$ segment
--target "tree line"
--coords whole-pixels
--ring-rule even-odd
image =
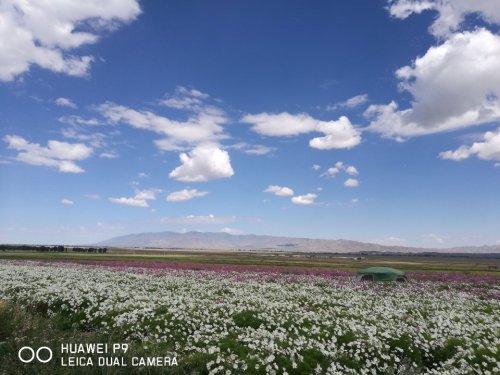
[[[103,247],[67,247],[60,245],[49,246],[43,245],[10,245],[0,244],[0,251],[24,251],[47,252],[67,252],[69,251],[81,253],[90,253],[103,254],[107,253],[107,248]]]

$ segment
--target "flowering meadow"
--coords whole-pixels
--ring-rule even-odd
[[[9,300],[28,309],[65,321],[71,327],[85,331],[120,332],[124,340],[146,343],[163,343],[167,354],[175,355],[180,363],[194,354],[204,357],[203,373],[216,374],[500,374],[500,278],[492,276],[458,276],[454,274],[428,275],[424,273],[410,274],[410,283],[363,283],[355,281],[352,274],[346,271],[289,270],[200,266],[196,269],[186,266],[144,264],[106,263],[98,265],[20,261],[0,261],[0,300]]]

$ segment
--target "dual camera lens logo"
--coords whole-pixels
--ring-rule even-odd
[[[47,363],[52,359],[53,355],[52,351],[49,347],[43,346],[37,349],[36,351],[32,348],[28,346],[23,346],[18,352],[18,357],[21,362],[26,363],[31,363],[35,358],[41,363]]]

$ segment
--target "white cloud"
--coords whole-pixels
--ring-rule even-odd
[[[252,130],[260,134],[270,136],[291,136],[313,132],[319,132],[324,134],[324,136],[311,139],[309,143],[310,147],[320,149],[334,149],[351,148],[357,145],[361,142],[360,132],[352,125],[347,117],[343,116],[336,121],[323,121],[315,119],[304,113],[294,115],[286,112],[276,114],[263,113],[252,115],[246,115],[240,121],[244,123],[252,124]]]
[[[440,45],[430,48],[424,56],[417,58],[411,66],[406,66],[397,70],[396,75],[401,80],[400,87],[410,93],[413,98],[411,107],[400,110],[395,102],[385,105],[372,105],[364,112],[367,117],[375,116],[368,129],[381,133],[385,136],[398,139],[421,135],[454,130],[500,120],[500,48],[500,37],[484,29],[478,29],[472,32],[457,33]]]
[[[500,128],[495,132],[488,131],[484,135],[484,142],[475,142],[470,146],[463,145],[453,151],[447,151],[439,153],[439,158],[457,161],[464,160],[474,155],[483,160],[500,160]]]
[[[107,146],[106,138],[109,136],[100,132],[88,132],[78,127],[70,127],[61,129],[61,134],[64,138],[76,140],[89,143],[93,148],[99,148]]]
[[[198,90],[194,89],[188,89],[179,85],[175,90],[175,94],[165,99],[159,101],[159,103],[165,106],[176,109],[185,110],[199,111],[203,109],[203,101],[209,98],[209,95]]]
[[[317,131],[324,133],[325,136],[313,138],[309,143],[310,147],[323,150],[336,149],[348,149],[358,145],[361,141],[360,133],[351,123],[347,117],[342,116],[336,121],[319,121],[317,125]]]
[[[70,99],[62,97],[60,97],[56,99],[55,102],[58,106],[62,106],[71,108],[76,109],[77,107],[77,105]]]
[[[467,159],[471,156],[471,151],[469,147],[465,146],[461,146],[457,149],[453,151],[451,150],[450,150],[443,152],[440,153],[439,156],[441,159],[459,161]]]
[[[225,227],[220,230],[220,232],[221,232],[233,235],[238,235],[243,234],[243,231],[235,228],[227,227]]]
[[[227,149],[232,149],[239,150],[247,154],[252,155],[256,155],[258,156],[265,155],[274,151],[275,150],[274,148],[262,145],[249,144],[245,142],[238,142],[240,143],[231,144],[233,145],[223,146]]]
[[[136,191],[134,198],[138,199],[147,200],[155,200],[156,198],[156,193],[160,192],[162,190],[158,189],[148,189],[144,190],[140,190]]]
[[[140,178],[144,178],[149,177],[149,175],[143,172],[139,172],[141,173],[138,173],[138,177]]]
[[[65,198],[64,197],[61,201],[62,204],[65,205],[73,205],[74,203],[73,201]]]
[[[185,201],[198,197],[202,197],[208,194],[208,192],[206,191],[199,191],[196,189],[185,189],[171,193],[167,196],[166,200],[170,202],[176,202]]]
[[[102,121],[99,120],[95,118],[89,118],[87,119],[77,115],[72,115],[70,116],[62,116],[58,118],[58,121],[62,123],[71,125],[75,126],[82,125],[86,125],[93,126],[102,125]]]
[[[321,174],[321,176],[328,177],[335,177],[339,172],[343,171],[349,175],[358,175],[359,173],[357,169],[353,166],[352,165],[346,166],[343,162],[339,161],[335,163],[337,164],[333,167],[328,168],[325,172]]]
[[[433,10],[438,12],[438,16],[431,26],[429,31],[436,37],[446,37],[460,28],[467,15],[473,14],[480,17],[489,24],[500,24],[500,3],[496,0],[395,0],[389,0],[390,5],[389,10],[391,15],[401,19],[405,19],[413,13],[418,14],[427,10]]]
[[[170,119],[145,110],[140,111],[136,110],[109,102],[105,102],[96,108],[110,123],[124,123],[136,128],[152,131],[165,137],[155,141],[156,146],[161,149],[167,151],[184,151],[187,146],[191,147],[208,142],[216,143],[221,140],[229,137],[224,132],[223,126],[228,121],[224,112],[217,108],[208,106],[190,116],[186,121],[179,121]]]
[[[109,159],[115,159],[119,158],[119,156],[116,152],[110,151],[108,152],[104,152],[99,155],[99,157]]]
[[[0,57],[0,81],[11,81],[21,74],[27,72],[33,64],[45,69],[74,76],[83,76],[87,73],[94,58],[90,56],[79,56],[75,53],[75,49],[83,45],[96,43],[99,38],[99,33],[106,29],[111,30],[121,23],[134,20],[141,11],[137,0],[90,0],[86,1],[74,0],[33,1],[15,0],[2,0],[0,4]]]
[[[312,166],[313,170],[318,171],[321,167],[320,165],[316,164],[315,164]]]
[[[249,145],[249,146],[243,149],[243,152],[250,155],[259,155],[257,156],[265,155],[273,151],[275,149],[274,148],[262,145]]]
[[[318,121],[308,115],[303,113],[294,115],[284,112],[277,114],[263,113],[257,114],[249,114],[244,116],[240,122],[253,124],[252,130],[260,134],[270,136],[289,136],[307,133],[315,131]]]
[[[357,179],[349,178],[344,182],[344,186],[349,187],[358,187],[359,185],[359,181]]]
[[[68,173],[81,173],[85,171],[73,161],[86,159],[92,155],[92,148],[80,143],[72,144],[53,140],[49,140],[46,148],[35,143],[30,143],[20,136],[14,135],[7,135],[2,139],[8,144],[8,148],[19,151],[15,158],[17,160],[31,165],[55,167],[61,172]]]
[[[311,205],[315,204],[315,200],[317,197],[317,195],[313,193],[309,193],[305,195],[296,196],[291,198],[292,203],[299,205]]]
[[[122,197],[120,198],[109,198],[109,201],[113,203],[122,204],[137,207],[149,207],[149,206],[146,200],[141,199],[137,199],[132,197],[130,198]]]
[[[335,177],[340,171],[340,169],[336,167],[329,167],[325,172],[321,174],[321,176],[328,177]]]
[[[349,166],[345,168],[345,172],[350,175],[358,175],[359,173],[357,169],[353,166]]]
[[[112,197],[108,198],[110,202],[118,204],[122,204],[137,207],[149,207],[148,201],[156,199],[156,193],[160,192],[160,189],[147,189],[145,190],[136,190],[134,197],[126,197],[114,198]]]
[[[199,182],[231,177],[234,173],[230,163],[230,158],[228,153],[214,145],[207,144],[198,146],[189,153],[181,153],[180,156],[181,165],[173,170],[168,176],[179,181],[188,182]]]
[[[267,192],[275,194],[276,196],[280,196],[284,197],[285,196],[292,196],[294,193],[295,192],[291,189],[287,187],[283,187],[276,185],[270,185],[263,191],[266,192]]]
[[[346,100],[327,107],[326,109],[331,111],[336,110],[340,108],[346,108],[351,109],[359,106],[366,103],[369,99],[367,94],[361,94],[363,95],[358,95],[350,98]]]

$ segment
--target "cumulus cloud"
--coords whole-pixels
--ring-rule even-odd
[[[457,161],[465,160],[474,155],[483,160],[492,160],[496,161],[500,160],[500,128],[495,132],[489,131],[484,134],[484,142],[475,142],[470,146],[461,145],[458,149],[446,151],[439,154],[439,158]]]
[[[321,176],[328,177],[335,177],[341,170],[341,168],[337,167],[329,167],[325,172],[321,174]]]
[[[474,31],[455,34],[442,44],[431,48],[423,56],[416,59],[411,66],[405,66],[397,70],[396,75],[401,80],[400,87],[411,94],[413,98],[410,108],[400,109],[394,101],[386,105],[372,105],[365,112],[365,116],[374,118],[368,129],[396,139],[403,139],[409,137],[459,129],[500,120],[500,46],[500,36],[481,28]]]
[[[124,197],[116,198],[112,197],[108,198],[110,202],[114,203],[119,204],[127,205],[137,207],[149,207],[148,201],[156,199],[156,194],[161,190],[157,189],[147,189],[145,190],[140,190],[136,191],[134,197]]]
[[[73,201],[65,198],[61,200],[61,203],[64,205],[73,205],[74,203]]]
[[[326,109],[332,111],[336,110],[340,108],[345,108],[352,109],[368,102],[368,95],[366,94],[362,94],[350,98],[344,101],[335,104],[330,106],[327,106]]]
[[[288,196],[292,196],[294,193],[295,192],[291,189],[287,187],[283,187],[276,185],[270,185],[263,191],[266,192],[267,192],[275,194],[277,196],[281,196],[283,197]]]
[[[189,153],[181,153],[179,157],[182,164],[169,173],[169,177],[179,181],[188,182],[200,182],[223,178],[227,178],[232,176],[234,172],[231,166],[230,159],[228,152],[221,149],[215,145],[206,144],[198,146]]]
[[[257,114],[249,114],[244,116],[240,122],[252,124],[252,130],[259,134],[270,136],[292,136],[311,132],[315,130],[318,122],[319,121],[304,113],[294,115],[284,112],[277,114],[264,113]]]
[[[355,167],[351,165],[345,165],[343,162],[340,161],[336,162],[334,167],[332,167],[328,168],[325,172],[321,174],[321,176],[326,177],[334,177],[339,173],[342,171],[349,175],[358,175],[359,173],[356,167]]]
[[[179,181],[190,182],[197,182],[229,177],[234,174],[228,152],[220,148],[220,141],[229,138],[223,127],[228,121],[225,112],[221,109],[210,104],[210,96],[198,90],[178,86],[173,95],[159,102],[162,105],[189,112],[187,120],[182,121],[159,115],[149,110],[138,110],[110,102],[99,105],[97,109],[107,122],[112,124],[123,123],[138,129],[142,129],[154,132],[163,137],[153,142],[160,149],[166,151],[181,151],[179,156],[182,164],[170,172],[170,177]],[[227,147],[241,149],[246,153],[256,155],[264,155],[273,150],[266,146],[242,144]]]
[[[328,168],[325,172],[321,174],[321,176],[326,177],[335,177],[340,171],[344,169],[344,163],[340,161],[336,162],[334,167],[332,167]]]
[[[47,166],[57,168],[60,172],[69,173],[81,173],[85,171],[74,162],[77,160],[84,160],[91,156],[93,149],[83,144],[79,143],[74,144],[52,140],[48,140],[47,147],[40,146],[39,144],[29,142],[25,139],[16,135],[7,135],[2,139],[7,143],[8,148],[19,151],[15,158],[15,160],[32,165],[41,166]]]
[[[12,0],[3,0],[0,4],[0,57],[0,81],[11,81],[21,74],[27,72],[33,64],[45,69],[74,76],[83,76],[87,73],[94,58],[90,56],[79,56],[75,54],[75,49],[83,45],[96,43],[99,38],[99,33],[107,29],[114,29],[118,24],[134,20],[141,11],[137,0],[91,0],[87,1],[71,0],[36,1]]]
[[[109,201],[113,203],[127,205],[137,207],[149,207],[149,206],[146,200],[134,198],[135,197],[125,198],[127,197],[122,197],[120,198],[109,198]]]
[[[348,149],[358,145],[361,141],[360,133],[351,123],[347,117],[342,116],[336,121],[319,121],[317,127],[317,131],[324,133],[325,136],[313,138],[309,143],[310,147],[323,150],[336,149]]]
[[[344,182],[344,186],[349,187],[355,187],[359,186],[359,181],[357,179],[349,178]]]
[[[70,99],[62,97],[60,97],[55,100],[55,104],[59,106],[67,107],[75,109],[77,108],[77,105]]]
[[[345,168],[345,172],[350,175],[358,175],[359,173],[357,169],[353,166],[348,166]]]
[[[312,168],[314,171],[318,171],[321,167],[320,165],[316,164],[315,163],[312,167]]]
[[[106,102],[97,108],[100,113],[111,123],[124,123],[138,129],[142,129],[154,132],[165,137],[155,141],[156,146],[162,150],[169,151],[183,151],[188,147],[192,147],[202,143],[210,142],[215,143],[228,137],[224,132],[223,126],[228,121],[223,111],[214,107],[206,107],[202,110],[194,113],[185,121],[181,121],[173,120],[167,117],[161,116],[146,110],[137,110],[110,102]]]
[[[178,202],[185,201],[198,197],[202,197],[208,194],[208,192],[206,191],[199,191],[196,189],[185,189],[171,193],[167,196],[166,200],[170,202]]]
[[[361,142],[360,132],[351,123],[347,117],[343,116],[336,121],[323,121],[315,119],[307,114],[303,113],[294,115],[286,112],[276,114],[265,113],[245,115],[240,121],[244,123],[252,124],[252,130],[260,134],[268,136],[291,136],[313,132],[319,132],[324,134],[324,136],[311,139],[309,143],[310,147],[320,149],[336,149],[351,148],[357,145]]]
[[[170,96],[165,99],[159,101],[159,103],[165,106],[176,109],[198,111],[203,110],[203,100],[208,99],[209,95],[198,90],[194,89],[189,89],[182,86],[178,86],[175,90],[174,95]]]
[[[419,14],[430,9],[439,13],[429,30],[435,37],[446,37],[455,32],[462,26],[466,16],[473,14],[480,17],[486,22],[492,24],[500,24],[500,2],[493,0],[394,0],[389,0],[390,5],[389,10],[391,15],[404,20],[412,14]]]
[[[309,193],[305,195],[303,195],[295,196],[291,198],[291,202],[298,205],[311,205],[315,204],[315,200],[317,197],[317,195],[313,193]]]

